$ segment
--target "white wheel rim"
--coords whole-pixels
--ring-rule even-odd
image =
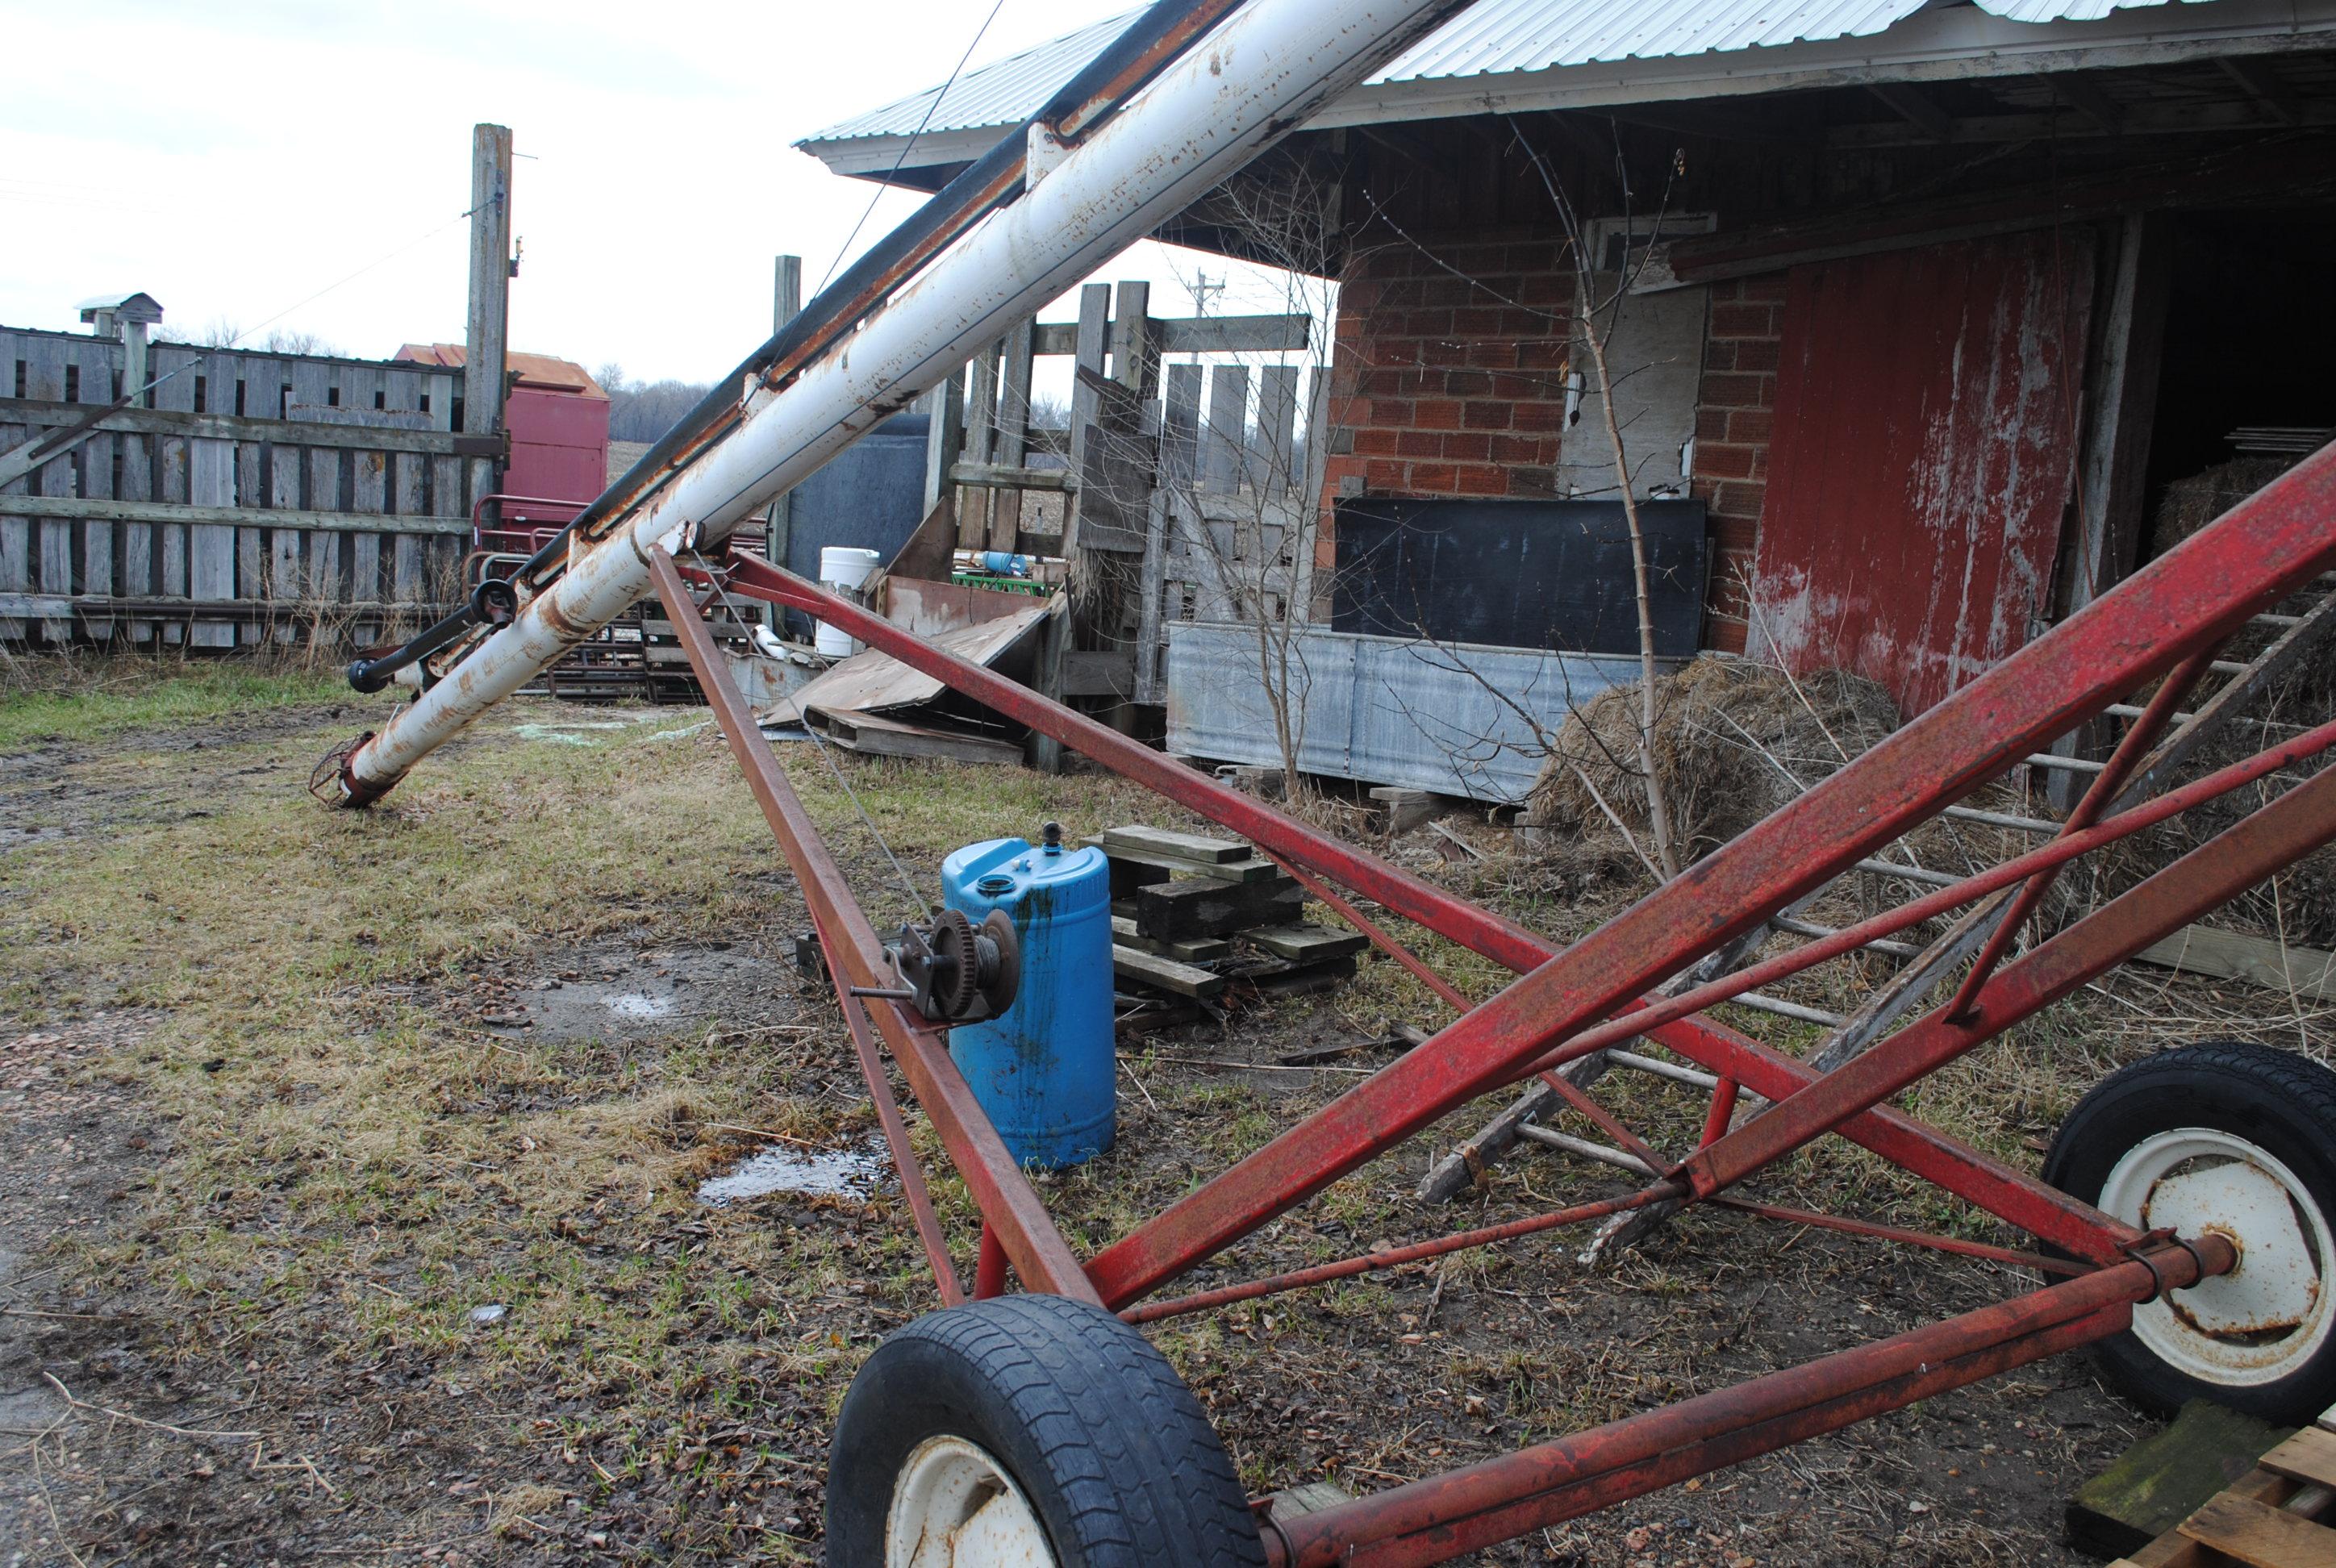
[[[1038,1518],[1016,1482],[985,1449],[961,1437],[946,1435],[927,1439],[910,1454],[896,1481],[886,1528],[886,1568],[1056,1568],[1056,1561]]]
[[[2247,1139],[2215,1129],[2190,1127],[2164,1131],[2140,1142],[2117,1161],[2104,1183],[2098,1207],[2143,1231],[2170,1227],[2179,1236],[2223,1235],[2239,1251],[2239,1264],[2233,1271],[2135,1308],[2132,1331],[2147,1349],[2172,1368],[2199,1381],[2225,1386],[2260,1386],[2294,1374],[2322,1347],[2336,1319],[2322,1281],[2336,1248],[2329,1222],[2305,1185],[2285,1164]]]

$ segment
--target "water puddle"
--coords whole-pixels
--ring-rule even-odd
[[[803,1150],[791,1146],[769,1146],[748,1156],[725,1175],[709,1178],[697,1189],[700,1202],[717,1207],[774,1194],[865,1199],[882,1186],[889,1158],[881,1141],[830,1151]]]
[[[667,1016],[675,1009],[675,998],[669,995],[655,995],[640,992],[630,992],[613,995],[604,998],[604,1005],[619,1017],[637,1019],[652,1019]]]

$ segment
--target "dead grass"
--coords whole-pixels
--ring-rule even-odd
[[[294,1425],[334,1413],[336,1484],[367,1499],[315,1538],[421,1540],[475,1525],[512,1553],[578,1553],[594,1532],[637,1556],[812,1562],[824,1432],[853,1368],[882,1333],[930,1305],[930,1283],[897,1199],[707,1211],[693,1188],[769,1132],[832,1148],[866,1135],[871,1115],[832,1012],[777,979],[687,1031],[550,1041],[482,1024],[527,979],[602,962],[641,969],[728,941],[777,964],[803,911],[725,750],[695,712],[516,706],[431,762],[374,813],[323,812],[299,788],[315,751],[365,720],[356,712],[297,731],[153,729],[138,692],[101,685],[53,751],[39,788],[110,781],[105,831],[29,842],[0,862],[0,1008],[29,1027],[100,1009],[151,1009],[159,1023],[99,1070],[133,1087],[164,1132],[159,1176],[133,1220],[59,1254],[78,1277],[136,1293],[161,1359]],[[1253,1488],[1329,1475],[1365,1490],[1606,1419],[1828,1348],[1825,1333],[1886,1332],[2012,1289],[2000,1271],[1940,1269],[1874,1249],[1764,1235],[1779,1257],[1747,1269],[1741,1222],[1693,1213],[1606,1275],[1572,1271],[1562,1242],[1469,1255],[1160,1327],[1157,1338],[1217,1417]],[[1217,1076],[1162,1057],[1283,1051],[1292,1034],[1349,1040],[1446,1016],[1424,987],[1391,964],[1370,963],[1338,994],[1241,1014],[1192,1047],[1129,1049],[1121,1151],[1040,1184],[1076,1247],[1092,1250],[1350,1085],[1339,1075]],[[1778,1460],[1519,1550],[1600,1564],[1630,1561],[1631,1531],[1661,1525],[1680,1561],[1881,1562],[1910,1522],[1804,1513],[1794,1469]],[[2126,1012],[2195,1007],[2187,997],[2092,998],[1928,1081],[1913,1108],[2018,1163],[2102,1067],[2136,1049]],[[1057,819],[1072,833],[1178,815],[1109,780],[940,766],[848,763],[858,796],[911,869],[968,841]],[[1409,1201],[1422,1154],[1377,1160],[1192,1278],[1193,1288],[1612,1191],[1605,1173],[1543,1157],[1514,1161],[1478,1209],[1425,1215]],[[1763,1195],[2003,1240],[2000,1229],[1873,1160],[1828,1145],[1782,1167]],[[1434,873],[1557,939],[1581,935],[1629,891],[1586,898],[1484,833],[1490,858]],[[791,751],[793,775],[880,922],[909,903],[823,765]],[[1683,1147],[1702,1115],[1695,1096],[1621,1074],[1601,1094],[1660,1145]],[[1901,1561],[2037,1561],[2033,1523],[1991,1545],[1988,1524],[1932,1517]],[[1480,998],[1511,977],[1415,932],[1422,953]],[[934,1195],[963,1261],[977,1220],[961,1182],[941,1174]],[[1786,995],[1838,1006],[1862,980],[1849,973]],[[1870,1466],[1856,1448],[1809,1450],[1791,1463]],[[491,1503],[448,1495],[448,1475],[486,1476]],[[309,687],[290,684],[261,704],[297,716]],[[1844,1292],[1863,1305],[1811,1324],[1812,1305]],[[1482,1105],[1450,1117],[1444,1142],[1481,1120]],[[2033,1406],[1961,1404],[2010,1421]],[[1952,1429],[1915,1415],[1901,1433]]]

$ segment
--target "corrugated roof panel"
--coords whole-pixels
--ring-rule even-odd
[[[2117,10],[2165,5],[2169,0],[1974,0],[1981,9],[2009,20],[2031,23],[2103,20]],[[2182,0],[2186,4],[2205,4],[2210,0]]]
[[[1923,9],[1928,0],[1480,0],[1372,79],[1373,84],[1535,72],[1580,65],[1669,58],[1874,35]],[[1132,11],[968,73],[951,87],[924,128],[933,131],[1011,126],[1027,117],[1128,24]],[[937,89],[905,98],[818,132],[797,145],[915,132],[938,95]],[[1974,0],[1982,10],[2015,22],[2099,20],[2118,9],[2166,4],[2170,0]]]
[[[1922,7],[1923,0],[1482,0],[1372,79],[1380,83],[1519,72],[1634,59],[1664,58],[1878,33]]]
[[[884,135],[907,135],[923,129],[935,131],[1014,125],[1025,120],[1126,27],[1137,13],[1131,12],[1105,20],[1021,53],[967,72],[950,87],[927,122],[926,111],[940,94],[935,88],[872,110],[815,133],[805,141],[822,141]]]

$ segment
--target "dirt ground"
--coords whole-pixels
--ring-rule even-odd
[[[903,1207],[888,1178],[710,1205],[697,1189],[760,1150],[861,1150],[874,1121],[838,1016],[787,961],[803,905],[701,712],[513,704],[366,814],[326,812],[302,787],[317,755],[375,718],[288,677],[278,687],[154,704],[87,678],[0,715],[0,1554],[5,1564],[817,1562],[826,1432],[855,1365],[884,1334],[934,1305]],[[1621,1260],[1585,1269],[1563,1233],[1161,1325],[1151,1331],[1198,1391],[1254,1492],[1327,1479],[1360,1492],[1464,1463],[2003,1298],[2033,1283],[2015,1271],[1720,1214],[1688,1216]],[[2059,1563],[2063,1498],[2148,1427],[2067,1357],[1496,1550],[1485,1562],[1613,1565]],[[1075,1246],[1091,1250],[1387,1059],[1385,1047],[1313,1070],[1275,1069],[1279,1055],[1442,1021],[1432,998],[1391,964],[1329,996],[1238,1004],[1225,1019],[1124,1040],[1120,1144],[1106,1157],[1040,1183]],[[1923,1086],[1913,1108],[2030,1166],[2059,1115],[2134,1044],[2134,1008],[2215,1032],[2217,1000],[2126,979]],[[1420,1145],[1368,1166],[1193,1277],[1193,1289],[1623,1190],[1614,1174],[1543,1153],[1513,1157],[1459,1213],[1422,1211],[1410,1194],[1433,1150]],[[999,833],[1186,820],[1113,781],[930,765],[844,763],[862,803],[908,868],[927,880],[948,848]],[[2010,1242],[1991,1222],[1840,1146],[1825,1146],[1762,1182],[1759,1195]],[[1497,833],[1460,820],[1493,857],[1453,867],[1416,842],[1399,852],[1553,934],[1579,929],[1592,901],[1510,858]],[[909,903],[833,777],[809,753],[788,758],[880,924]],[[1690,1137],[1702,1107],[1683,1090],[1616,1076],[1613,1107],[1673,1144]],[[963,1259],[976,1232],[963,1187],[944,1174],[935,1194]],[[1496,977],[1432,941],[1425,949],[1476,996]],[[1426,1143],[1448,1148],[1491,1105],[1457,1114]]]

